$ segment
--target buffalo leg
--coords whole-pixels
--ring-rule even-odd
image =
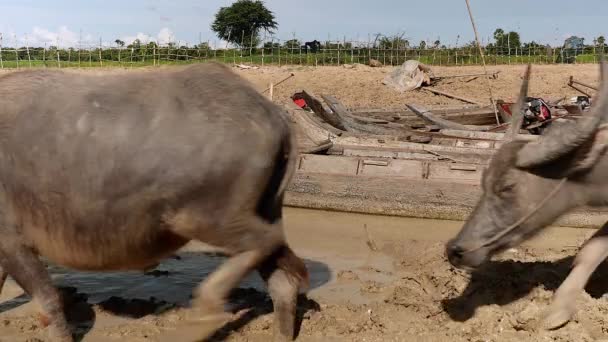
[[[250,219],[241,221],[239,224],[221,228],[221,233],[217,234],[201,231],[199,236],[191,236],[191,238],[230,250],[233,255],[203,281],[196,290],[195,303],[197,319],[191,318],[186,326],[178,327],[177,333],[181,340],[204,339],[210,336],[218,329],[230,320],[232,316],[224,311],[224,304],[229,294],[250,271],[256,268],[270,255],[278,248],[284,244],[284,237],[281,225],[267,223],[258,217],[254,217]],[[165,341],[174,340],[173,334],[166,334],[161,340]]]
[[[49,331],[54,341],[68,342],[72,342],[73,338],[63,312],[61,297],[58,291],[53,285],[50,277],[46,269],[35,253],[30,249],[17,243],[15,239],[10,238],[7,233],[3,232],[3,236],[0,248],[0,257],[3,271],[3,275],[10,275],[21,287],[26,292],[40,305],[43,313],[49,321]]]
[[[576,300],[578,295],[582,293],[590,277],[595,270],[608,256],[608,223],[605,223],[583,246],[576,258],[573,264],[573,269],[557,290],[555,294],[547,316],[544,321],[544,325],[546,329],[556,329],[566,324],[571,319],[575,312],[576,308]]]
[[[273,303],[274,313],[273,333],[275,341],[291,341],[294,337],[295,320],[298,292],[302,285],[306,286],[308,281],[308,274],[304,264],[293,252],[288,246],[283,246],[265,260],[258,269],[259,273],[266,283],[270,295]]]
[[[0,267],[0,293],[1,293],[8,276],[8,273],[4,271],[2,267]]]

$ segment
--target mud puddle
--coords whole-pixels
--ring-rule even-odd
[[[526,245],[502,255],[473,275],[452,269],[443,257],[443,245],[460,227],[460,222],[408,219],[288,209],[286,213],[287,236],[294,249],[305,261],[311,273],[312,287],[307,296],[299,299],[298,318],[302,322],[298,340],[307,341],[587,341],[608,340],[608,303],[604,297],[608,290],[608,266],[603,264],[593,277],[586,293],[581,296],[575,320],[560,330],[548,332],[539,330],[538,323],[556,288],[566,276],[578,247],[592,231],[579,229],[553,228]],[[68,316],[84,341],[153,341],[163,331],[173,327],[184,318],[192,290],[224,260],[194,243],[180,253],[180,260],[169,259],[152,272],[90,273],[74,272],[51,266],[55,284],[62,286],[68,305]],[[231,296],[231,309],[255,308],[215,335],[214,340],[249,341],[268,341],[272,331],[272,305],[257,274],[251,274]],[[9,282],[0,299],[0,341],[45,341],[45,331],[37,320],[36,308],[13,282]]]

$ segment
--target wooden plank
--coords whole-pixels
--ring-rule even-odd
[[[345,126],[347,131],[352,132],[373,134],[380,135],[398,135],[404,137],[410,136],[412,132],[409,132],[403,128],[401,130],[388,128],[375,125],[365,124],[360,123],[350,116],[350,114],[344,105],[334,97],[329,95],[321,95],[322,98],[328,106]]]
[[[346,131],[347,129],[344,123],[339,116],[324,106],[316,97],[310,90],[304,90],[300,93],[303,98],[308,106],[318,115],[329,124],[334,127],[341,130]]]
[[[443,129],[439,132],[447,136],[453,137],[470,138],[474,138],[485,139],[489,140],[500,141],[504,139],[504,133],[486,132],[467,131],[463,130]],[[519,134],[517,138],[521,140],[532,141],[537,140],[539,136],[538,135],[524,134]]]
[[[428,110],[420,106],[405,104],[409,109],[421,118],[425,120],[442,128],[456,129],[458,130],[481,131],[487,131],[492,127],[486,126],[482,126],[464,125],[457,123],[438,117]]]

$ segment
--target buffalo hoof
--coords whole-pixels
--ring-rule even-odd
[[[63,329],[59,329],[51,324],[45,329],[47,329],[47,333],[46,333],[50,341],[55,342],[74,342],[74,339],[72,334],[69,330]]]
[[[162,334],[157,340],[160,342],[172,342],[179,341],[190,342],[206,340],[214,334],[222,327],[226,324],[234,320],[234,315],[227,313],[218,313],[195,317],[189,318],[185,321],[177,326],[175,330],[168,331]]]
[[[543,329],[548,330],[555,330],[560,328],[564,326],[571,320],[575,313],[575,309],[573,304],[561,304],[554,303],[550,308],[548,312],[543,320]]]

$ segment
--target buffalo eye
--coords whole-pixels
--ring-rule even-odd
[[[508,182],[510,183],[500,183],[496,185],[494,189],[496,194],[500,196],[510,194],[515,188],[516,184],[514,183]]]

